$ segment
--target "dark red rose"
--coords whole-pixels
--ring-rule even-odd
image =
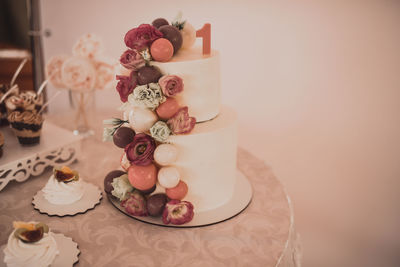
[[[150,46],[153,41],[159,38],[163,37],[163,34],[153,26],[149,24],[142,24],[138,27],[132,29],[127,32],[124,39],[126,46],[132,49],[136,49],[140,51]]]
[[[140,166],[145,166],[150,164],[153,160],[154,151],[156,147],[156,143],[152,137],[143,133],[140,133],[135,135],[132,142],[125,147],[125,152],[128,160],[133,164]]]
[[[119,81],[116,87],[116,89],[118,92],[120,96],[121,101],[125,103],[128,99],[129,94],[131,94],[136,86],[137,84],[137,73],[133,71],[132,71],[130,75],[129,76],[117,75],[116,78]]]

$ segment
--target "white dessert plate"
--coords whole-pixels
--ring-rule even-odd
[[[70,267],[74,265],[78,260],[78,256],[80,252],[78,248],[78,244],[69,237],[64,236],[63,234],[59,234],[53,233],[53,235],[56,241],[60,254],[55,257],[54,262],[50,265],[53,267]],[[4,253],[3,251],[6,245],[0,246],[0,267],[6,267],[4,260]]]
[[[92,209],[98,204],[99,204],[102,198],[102,193],[100,189],[96,186],[90,183],[83,182],[84,188],[84,192],[82,198],[76,202],[71,204],[63,205],[59,205],[53,204],[47,201],[44,197],[44,193],[40,189],[37,193],[33,198],[32,204],[40,213],[44,213],[49,215],[63,216],[70,216],[85,212]]]
[[[183,228],[197,227],[210,225],[222,222],[232,218],[242,212],[250,204],[252,197],[252,188],[250,183],[246,177],[239,171],[237,169],[237,175],[236,183],[233,195],[229,202],[215,209],[201,212],[197,213],[195,212],[193,219],[188,223],[181,225],[177,225],[169,224],[167,225],[163,223],[161,217],[154,217],[148,216],[144,217],[136,216],[131,215],[124,210],[120,205],[120,201],[108,194],[107,195],[110,202],[119,210],[126,215],[142,222],[148,223],[150,224],[168,227]]]

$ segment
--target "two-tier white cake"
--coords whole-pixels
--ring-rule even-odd
[[[117,76],[118,81],[117,90],[123,103],[123,119],[107,121],[114,126],[105,130],[105,134],[111,135],[115,145],[124,149],[120,162],[124,171],[116,170],[108,174],[105,179],[105,190],[114,201],[119,200],[118,208],[131,216],[162,216],[163,223],[179,225],[188,223],[199,214],[212,214],[223,208],[229,211],[214,220],[200,220],[202,225],[226,219],[240,212],[249,202],[251,195],[251,189],[238,207],[231,208],[236,205],[235,195],[242,180],[238,179],[236,165],[237,143],[237,117],[234,110],[221,105],[220,63],[219,52],[210,48],[210,25],[206,23],[202,30],[195,31],[188,22],[173,22],[171,26],[165,19],[157,19],[151,24],[142,24],[126,33],[124,40],[128,49],[121,55],[120,64],[127,69],[125,75]],[[203,38],[203,47],[191,47],[196,36]]]

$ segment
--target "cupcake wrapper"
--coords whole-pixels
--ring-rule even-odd
[[[40,136],[30,137],[23,137],[17,136],[18,138],[19,143],[22,145],[31,145],[38,144],[40,141]]]
[[[0,104],[0,112],[2,117],[8,116],[7,115],[7,110],[5,105],[4,102]]]
[[[14,128],[13,129],[13,130],[16,136],[19,137],[29,138],[36,137],[40,136],[41,132],[39,129],[39,131],[25,130],[27,129],[22,130],[18,130]]]
[[[40,136],[41,132],[42,124],[30,124],[19,122],[13,122],[12,121],[11,126],[21,145],[31,145],[38,144],[40,141]]]
[[[29,124],[21,122],[11,122],[11,127],[15,130],[21,131],[26,130],[36,131],[40,131],[42,127],[42,123],[40,124]]]
[[[0,126],[5,126],[9,125],[9,123],[7,119],[5,118],[0,118]]]

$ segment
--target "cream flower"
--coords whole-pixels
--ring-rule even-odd
[[[100,38],[92,34],[86,34],[82,36],[81,36],[75,44],[73,48],[73,55],[77,56],[86,57],[90,59],[93,59],[103,52],[103,47]]]
[[[151,136],[156,140],[160,142],[165,142],[168,138],[171,133],[171,131],[166,123],[162,121],[157,121],[150,129]]]
[[[79,57],[73,57],[66,60],[62,66],[61,70],[61,74],[62,80],[65,85],[67,89],[83,91],[89,91],[93,89],[96,81],[96,71],[92,63],[88,59]]]
[[[134,89],[132,94],[130,94],[128,98],[128,102],[135,106],[144,107],[145,107],[149,108],[153,110],[157,108],[158,107],[160,103],[164,102],[166,99],[164,95],[162,93],[160,86],[156,83],[149,83],[149,84],[138,86]]]
[[[112,184],[113,189],[111,193],[112,195],[116,197],[121,201],[122,201],[129,197],[129,193],[133,191],[133,188],[130,183],[128,179],[128,175],[125,174],[117,178],[114,178]]]

